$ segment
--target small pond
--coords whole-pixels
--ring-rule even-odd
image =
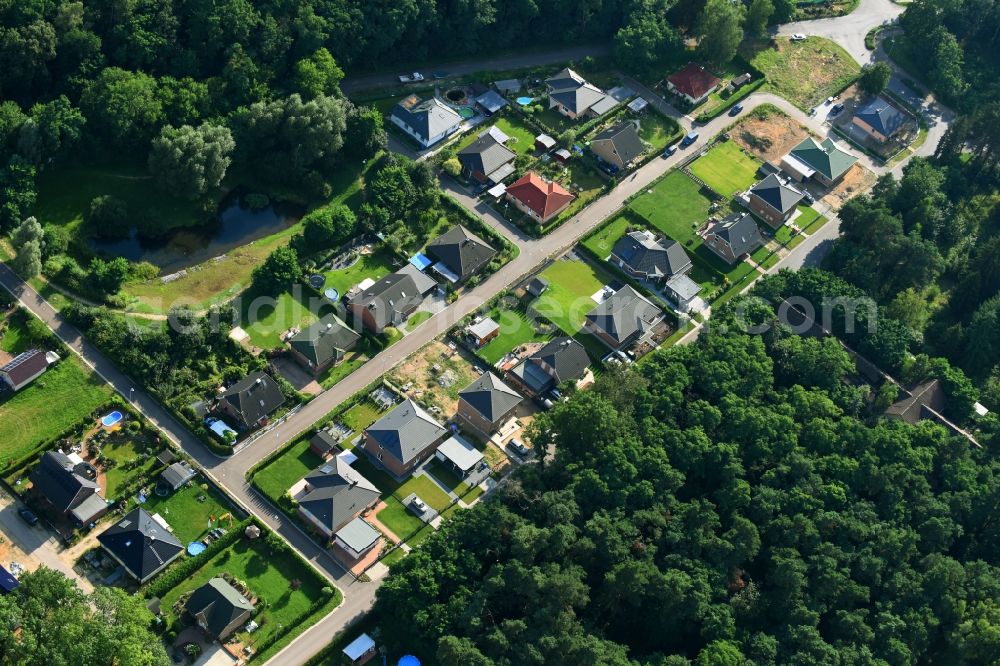
[[[266,207],[255,210],[244,205],[238,193],[225,198],[220,207],[220,212],[215,220],[202,226],[172,229],[162,238],[149,238],[139,235],[134,229],[128,239],[112,240],[89,239],[88,243],[91,248],[100,254],[111,256],[121,256],[133,261],[147,261],[159,267],[162,274],[168,274],[198,264],[255,240],[279,232],[298,222],[304,211],[299,205],[285,203],[274,203]]]

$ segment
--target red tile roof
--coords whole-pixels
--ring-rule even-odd
[[[707,71],[701,66],[694,63],[690,63],[682,69],[670,75],[667,80],[677,91],[694,99],[699,99],[715,86],[720,85],[722,81]]]
[[[535,173],[530,171],[520,179],[507,188],[507,193],[515,198],[542,218],[546,219],[566,206],[574,199],[573,195],[557,183],[547,181]]]

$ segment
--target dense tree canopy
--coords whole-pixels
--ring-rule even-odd
[[[189,199],[199,199],[219,187],[231,161],[231,154],[236,145],[228,128],[206,123],[196,128],[186,124],[180,128],[164,127],[157,138],[153,140],[149,161],[150,170],[160,186],[174,195]]]
[[[846,664],[978,663],[982,657],[996,658],[997,537],[992,518],[1000,486],[1000,465],[991,452],[976,449],[928,421],[917,426],[879,419],[873,392],[836,341],[796,337],[778,328],[758,337],[738,333],[734,306],[712,315],[728,329],[713,327],[694,344],[671,348],[626,371],[612,372],[536,421],[536,441],[552,443],[557,453],[543,467],[527,468],[503,485],[496,497],[457,517],[392,569],[375,601],[383,638],[395,649],[410,651],[443,666],[471,664],[521,665]],[[756,316],[773,319],[774,308],[757,303]]]

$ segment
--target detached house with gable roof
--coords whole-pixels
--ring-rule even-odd
[[[449,432],[412,399],[407,399],[366,429],[364,439],[364,450],[398,478],[402,478],[408,475],[436,449],[448,436]]]
[[[538,397],[563,383],[582,379],[590,366],[590,359],[582,344],[569,337],[555,338],[535,353],[527,357],[507,373],[507,379],[522,392],[531,397]]]
[[[495,132],[485,131],[476,140],[458,152],[456,156],[462,167],[462,173],[469,179],[482,184],[487,183],[496,184],[501,182],[515,172],[514,162],[517,154],[496,138],[499,131]]]
[[[49,364],[45,353],[37,349],[31,349],[17,355],[9,362],[0,368],[0,379],[16,392],[23,388],[46,372]]]
[[[289,349],[293,358],[303,367],[315,376],[320,375],[329,368],[340,363],[348,352],[354,348],[361,336],[334,314],[329,314],[298,333],[288,340]]]
[[[456,225],[427,244],[427,252],[439,262],[434,266],[434,270],[452,282],[463,282],[486,266],[496,254],[496,250],[482,239],[461,225]]]
[[[548,181],[534,172],[529,171],[520,179],[507,188],[506,197],[520,210],[539,222],[544,223],[552,219],[568,207],[576,197],[557,183]]]
[[[808,137],[801,142],[787,155],[782,158],[781,163],[782,168],[798,181],[812,179],[827,187],[835,185],[858,159],[839,147],[832,139],[828,138],[819,143],[813,137]]]
[[[398,271],[382,278],[366,289],[358,293],[349,301],[348,306],[356,321],[360,321],[366,329],[376,335],[382,333],[386,327],[401,325],[414,313],[423,301],[424,297],[438,285],[435,281],[410,263]]]
[[[232,419],[241,431],[251,430],[264,423],[270,415],[284,404],[285,398],[276,381],[264,372],[257,371],[232,385],[221,394],[217,409]]]
[[[101,495],[94,468],[78,458],[74,460],[59,450],[45,452],[31,474],[32,491],[35,496],[59,515],[68,517],[78,526],[86,525],[95,521],[107,513],[109,506],[107,502]]]
[[[587,81],[572,69],[566,68],[545,81],[548,91],[550,109],[555,109],[560,113],[571,119],[577,119],[589,114],[594,117],[598,117],[614,108],[618,104],[615,99],[607,95],[600,89]]]
[[[624,122],[615,125],[599,133],[591,140],[590,149],[597,156],[621,170],[626,170],[631,166],[644,154],[646,149],[637,131],[634,122]]]
[[[461,116],[451,108],[436,98],[422,99],[416,95],[410,96],[396,104],[391,111],[390,118],[391,122],[417,141],[423,148],[427,148],[450,136],[458,129],[462,122]]]
[[[694,63],[690,63],[667,77],[666,81],[668,89],[677,94],[693,105],[698,105],[705,101],[711,93],[717,90],[722,82],[719,78],[713,75],[702,66]]]
[[[804,197],[803,193],[780,178],[776,174],[772,173],[751,188],[749,195],[749,208],[760,218],[773,228],[777,229],[790,219],[795,212],[799,203]]]
[[[693,265],[692,260],[680,244],[671,239],[659,239],[649,230],[634,230],[621,237],[614,245],[608,260],[619,267],[628,275],[636,279],[644,279],[656,282],[666,280],[678,274],[685,274],[690,271]]]
[[[662,310],[636,291],[633,287],[626,285],[592,309],[585,317],[584,329],[593,334],[612,350],[619,350],[641,341],[652,333],[655,326],[664,320],[665,316]]]
[[[705,233],[704,243],[708,247],[727,263],[734,264],[742,258],[764,245],[759,229],[750,214],[734,212],[719,221],[710,224]]]
[[[194,591],[185,604],[184,608],[206,634],[222,642],[250,619],[255,609],[254,604],[222,577],[216,576]]]

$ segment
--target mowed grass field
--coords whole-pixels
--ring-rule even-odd
[[[39,446],[54,439],[75,424],[90,417],[92,413],[112,398],[113,390],[97,375],[87,370],[75,356],[68,355],[31,384],[14,394],[7,392],[0,394],[0,457],[4,461],[12,461],[26,456]],[[24,346],[25,332],[14,322],[4,336],[4,349],[18,350]]]
[[[537,333],[525,314],[514,310],[502,309],[495,309],[488,314],[500,327],[500,334],[485,345],[479,351],[479,355],[491,364],[495,364],[516,347],[529,342],[538,342],[545,341],[548,337]]]
[[[667,145],[680,137],[682,133],[679,125],[676,121],[661,114],[650,106],[639,120],[639,134],[641,139],[650,144],[652,152],[658,152],[664,149]]]
[[[600,271],[590,264],[582,261],[570,259],[559,259],[539,274],[549,282],[549,289],[535,300],[530,307],[557,325],[568,335],[575,335],[581,330],[585,316],[597,303],[590,297],[614,279],[604,271]]]
[[[701,187],[681,171],[672,171],[669,175],[655,184],[649,192],[633,200],[629,205],[632,210],[644,218],[654,227],[667,236],[685,245],[692,239],[692,247],[700,241],[695,232],[708,218],[711,201],[701,191]]]
[[[324,461],[310,449],[308,438],[302,438],[280,456],[254,475],[254,481],[266,495],[276,501],[282,497],[291,487],[314,469],[318,468]]]
[[[860,73],[860,66],[843,48],[831,41],[820,37],[808,37],[805,41],[793,42],[784,38],[766,44],[746,47],[743,52],[752,65],[764,73],[768,82],[765,87],[790,101],[803,110],[807,110],[831,95],[846,87]]]
[[[726,141],[716,144],[703,156],[694,161],[690,166],[690,171],[719,194],[729,197],[750,187],[756,181],[756,173],[761,163],[743,152],[737,144],[731,141]]]
[[[629,224],[628,219],[623,215],[619,215],[608,222],[592,235],[583,242],[583,245],[592,251],[599,257],[603,259],[607,259],[616,243],[627,231]]]
[[[507,142],[506,146],[519,155],[531,155],[534,150],[534,133],[515,116],[511,114],[500,118],[493,125],[506,134],[511,140]],[[476,128],[458,142],[455,147],[456,152],[466,147],[472,143],[484,132],[488,129],[488,124]]]

